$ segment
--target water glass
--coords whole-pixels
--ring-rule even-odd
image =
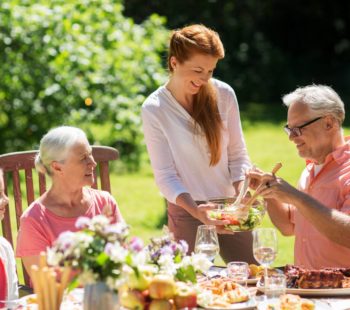
[[[265,294],[267,298],[278,298],[282,295],[286,293],[286,276],[283,274],[273,274],[275,275],[271,275],[267,278],[263,280],[265,280]]]
[[[196,239],[195,244],[195,253],[201,253],[207,256],[208,259],[213,262],[215,258],[219,251],[219,245],[218,238],[216,230],[216,227],[213,225],[200,225],[197,229]]]
[[[232,279],[237,282],[245,282],[245,285],[249,275],[249,267],[247,263],[246,262],[236,261],[232,261],[234,262],[229,262],[227,265],[227,273],[228,277]]]

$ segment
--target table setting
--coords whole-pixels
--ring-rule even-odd
[[[209,216],[214,219],[230,221],[225,228],[238,233],[252,230],[253,240],[253,253],[258,265],[240,261],[227,262],[226,266],[215,266],[214,261],[220,250],[216,228],[212,225],[199,225],[197,231],[194,252],[187,255],[189,245],[183,240],[176,241],[172,234],[165,228],[162,236],[152,238],[146,246],[140,238],[129,236],[129,227],[124,223],[113,223],[102,214],[91,219],[83,217],[78,219],[76,225],[79,231],[62,233],[51,248],[43,255],[39,266],[32,267],[34,293],[19,300],[16,307],[12,306],[6,309],[73,310],[99,310],[133,309],[165,310],[186,309],[192,308],[242,310],[250,309],[267,310],[298,309],[302,310],[323,309],[345,310],[350,308],[350,269],[339,268],[320,270],[308,270],[292,265],[276,268],[271,267],[278,254],[278,241],[276,228],[259,228],[266,211],[264,202],[255,194],[245,199],[249,181],[247,177],[238,196],[228,201],[216,200],[217,208],[209,211]],[[271,173],[276,173],[281,166],[277,164]],[[56,280],[57,272],[61,276]]]

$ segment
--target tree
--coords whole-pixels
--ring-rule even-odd
[[[118,148],[124,161],[132,168],[137,168],[143,148],[140,126],[140,106],[147,95],[164,82],[166,75],[162,65],[162,55],[169,34],[164,26],[165,19],[153,14],[140,24],[135,24],[132,19],[123,16],[123,0],[106,0],[102,1],[86,0],[65,1],[61,0],[29,0],[25,1],[9,0],[0,4],[0,128],[1,136],[0,153],[37,147],[40,139],[48,129],[58,125],[67,124],[82,126],[86,130],[91,142],[112,145]],[[97,132],[91,129],[98,125],[103,131]]]
[[[280,102],[281,95],[293,90],[298,86],[313,83],[324,83],[333,86],[339,93],[343,99],[350,98],[349,84],[350,80],[350,2],[342,0],[311,0],[307,1],[255,0],[152,0],[148,6],[140,10],[143,0],[127,0],[125,4],[125,14],[139,22],[154,12],[167,17],[167,24],[169,28],[179,28],[187,24],[202,23],[214,29],[220,34],[226,50],[225,59],[220,62],[215,75],[232,85],[237,93],[240,103],[259,102]]]

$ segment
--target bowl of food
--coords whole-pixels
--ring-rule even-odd
[[[248,207],[243,203],[239,205],[236,205],[228,203],[222,204],[217,204],[218,208],[209,211],[209,215],[211,219],[221,220],[225,220],[229,221],[229,224],[225,225],[225,228],[234,231],[250,231],[260,225],[262,221],[266,211],[264,200],[258,199],[252,205]]]

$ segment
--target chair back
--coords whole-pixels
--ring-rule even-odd
[[[37,178],[33,173],[33,169],[35,169],[35,165],[34,161],[35,157],[38,152],[37,150],[29,151],[17,152],[0,155],[0,168],[2,168],[4,173],[4,178],[5,192],[9,198],[13,195],[14,201],[14,209],[10,198],[9,206],[6,210],[2,224],[2,234],[11,244],[14,248],[14,242],[16,239],[22,213],[32,202],[46,191],[46,175],[37,172],[38,183],[36,187],[33,181]],[[115,148],[103,146],[92,146],[92,153],[97,165],[94,171],[95,181],[92,187],[107,191],[111,193],[109,170],[109,161],[119,159],[119,153]],[[22,265],[23,274],[25,285],[29,285],[29,277]],[[24,182],[21,183],[20,172],[24,173]],[[25,208],[23,206],[22,200],[25,195],[26,201]],[[8,192],[11,190],[10,182],[12,182],[12,193]],[[16,267],[19,274],[20,268]]]

